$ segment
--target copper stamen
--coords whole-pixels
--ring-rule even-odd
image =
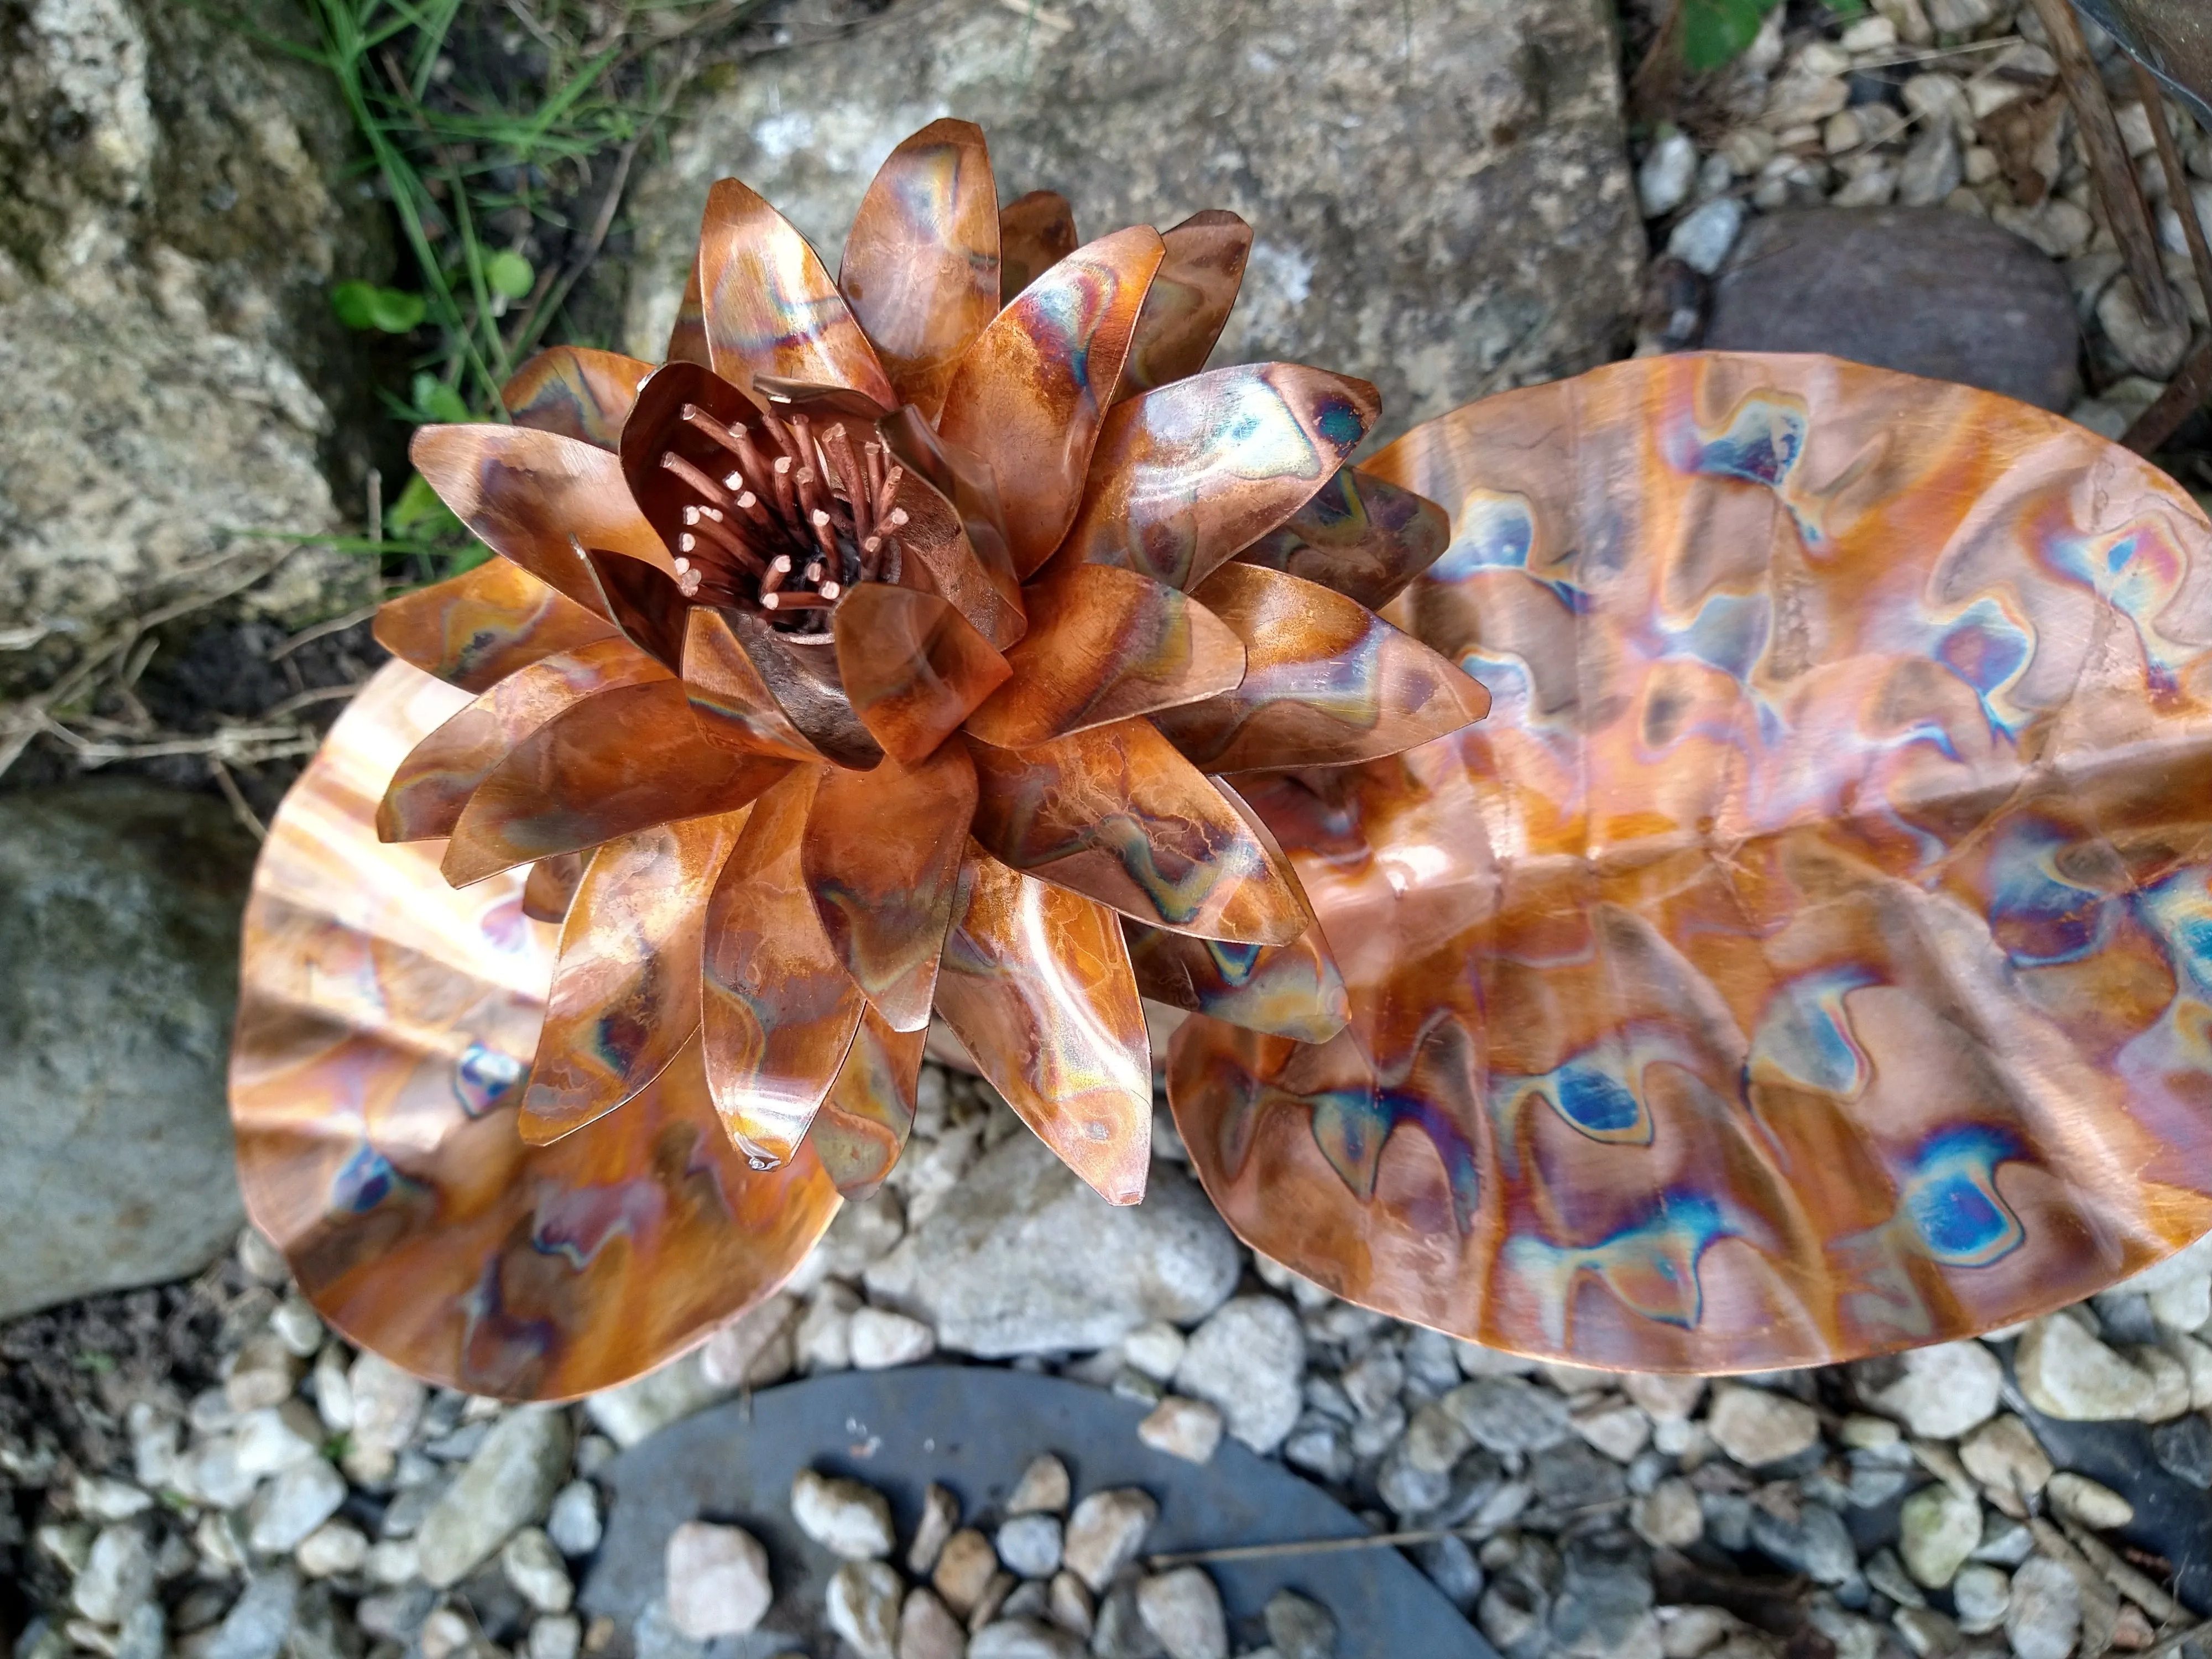
[[[660,458],[660,465],[665,469],[672,471],[694,490],[718,507],[728,505],[731,498],[723,487],[689,461],[672,452],[665,452]]]

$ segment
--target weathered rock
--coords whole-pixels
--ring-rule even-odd
[[[1476,1443],[1494,1452],[1535,1452],[1563,1443],[1571,1433],[1569,1407],[1563,1399],[1517,1376],[1476,1378],[1447,1393],[1439,1403],[1461,1424]]]
[[[963,1179],[960,1203],[939,1209],[865,1275],[872,1297],[907,1309],[933,1326],[944,1347],[986,1356],[1103,1348],[1147,1320],[1194,1321],[1221,1305],[1234,1286],[1239,1267],[1235,1242],[1196,1184],[1172,1167],[1156,1167],[1142,1205],[1111,1206],[1088,1188],[1040,1140],[1024,1133],[1008,1138],[984,1156]]]
[[[720,1334],[702,1349],[690,1352],[618,1388],[590,1396],[585,1404],[593,1425],[618,1446],[627,1449],[660,1428],[726,1398],[744,1381],[758,1351],[746,1354],[744,1337],[733,1338],[730,1346],[719,1348]],[[787,1300],[779,1297],[787,1317],[796,1310]]]
[[[542,1407],[523,1407],[500,1419],[458,1478],[433,1504],[416,1535],[422,1577],[434,1587],[454,1584],[491,1556],[519,1528],[543,1518],[567,1470],[572,1443],[568,1420],[562,1412]]]
[[[1686,1480],[1669,1479],[1659,1481],[1650,1492],[1638,1498],[1630,1510],[1630,1522],[1638,1534],[1654,1546],[1681,1548],[1697,1541],[1704,1531],[1704,1516],[1697,1492]]]
[[[1157,1450],[1201,1465],[1210,1461],[1222,1437],[1224,1425],[1222,1413],[1212,1404],[1171,1395],[1164,1398],[1137,1426],[1139,1437]]]
[[[908,1570],[917,1577],[925,1577],[933,1571],[939,1557],[960,1520],[959,1500],[948,1488],[933,1482],[925,1490],[922,1506],[906,1557]]]
[[[901,1610],[897,1639],[898,1659],[961,1659],[967,1649],[967,1632],[936,1595],[927,1589],[917,1588],[908,1592]]]
[[[2077,1320],[2062,1312],[2035,1322],[2021,1338],[2014,1357],[2014,1371],[2021,1391],[2030,1403],[2048,1416],[2071,1420],[2104,1420],[2136,1417],[2153,1402],[2156,1387],[2154,1377],[2092,1335]]]
[[[1273,1594],[1263,1608],[1263,1620],[1270,1641],[1282,1659],[1333,1659],[1338,1632],[1337,1620],[1325,1607],[1286,1588]]]
[[[242,1223],[224,1075],[235,999],[238,926],[254,846],[219,800],[115,779],[55,788],[0,795],[0,1214],[10,1216],[9,1248],[0,1255],[0,1319],[95,1291],[183,1277],[227,1250]],[[0,480],[9,477],[8,447],[24,422],[20,410],[0,426]],[[9,359],[5,270],[0,270],[0,365]],[[0,483],[0,539],[9,534],[9,482]],[[0,607],[8,578],[8,556],[0,548]]]
[[[956,1613],[965,1619],[982,1599],[993,1577],[999,1570],[998,1558],[991,1541],[978,1530],[965,1527],[954,1532],[940,1549],[932,1571],[932,1583],[937,1593]]]
[[[297,1577],[289,1569],[279,1569],[254,1576],[222,1620],[215,1635],[200,1651],[203,1659],[274,1659],[291,1627],[301,1593]]]
[[[1384,435],[1498,386],[1553,377],[1601,361],[1628,327],[1644,241],[1625,157],[1612,30],[1583,0],[1439,0],[1410,25],[1389,9],[1227,0],[1205,8],[1085,7],[1069,30],[1038,27],[989,0],[960,0],[921,27],[874,28],[760,59],[727,90],[700,102],[672,137],[671,160],[641,179],[634,201],[639,237],[624,335],[645,356],[659,357],[687,276],[708,185],[725,173],[740,176],[790,216],[835,268],[846,228],[873,170],[896,142],[932,115],[951,111],[986,128],[1002,201],[1040,187],[1064,191],[1087,239],[1134,222],[1168,226],[1206,206],[1241,212],[1257,231],[1243,295],[1216,361],[1291,358],[1372,379],[1382,389]],[[1321,109],[1360,111],[1356,124],[1313,118]]]
[[[1900,1510],[1899,1549],[1906,1569],[1918,1583],[1934,1589],[1948,1586],[1981,1541],[1983,1529],[1981,1507],[1973,1498],[1959,1494],[1940,1481],[1923,1486],[1906,1498]]]
[[[847,1478],[825,1476],[812,1469],[802,1469],[793,1481],[791,1496],[792,1515],[803,1531],[835,1554],[851,1561],[888,1557],[895,1546],[890,1506],[884,1495],[864,1483]]]
[[[744,1634],[757,1627],[773,1601],[768,1557],[757,1540],[740,1528],[688,1521],[679,1525],[669,1537],[665,1554],[668,1618],[678,1632],[696,1641]]]
[[[843,1562],[832,1577],[827,1590],[827,1619],[831,1630],[864,1659],[896,1659],[904,1585],[896,1569],[881,1560]]]
[[[1006,1514],[1016,1515],[1035,1512],[1065,1515],[1072,1498],[1072,1480],[1066,1463],[1055,1455],[1048,1452],[1031,1459],[1006,1503]]]
[[[2002,1626],[2016,1659],[2067,1659],[2081,1628],[2081,1589],[2077,1580],[2064,1565],[2039,1554],[2024,1562],[2013,1577]]]
[[[1997,1629],[2003,1622],[2009,1601],[2011,1582],[2009,1575],[1994,1565],[1972,1562],[1960,1570],[1951,1586],[1960,1627],[1966,1634],[1982,1634]]]
[[[1076,1505],[1066,1532],[1063,1555],[1066,1565],[1096,1593],[1103,1593],[1115,1574],[1136,1557],[1146,1533],[1158,1516],[1158,1504],[1148,1494],[1136,1488],[1115,1488],[1091,1493]]]
[[[1960,1459],[1967,1472],[1984,1485],[2025,1500],[2040,1492],[2052,1474],[2053,1465],[2024,1419],[2006,1413],[1978,1428],[1960,1444]]]
[[[2060,411],[2072,402],[2076,385],[2079,335],[2072,297],[2060,269],[2008,231],[1986,222],[1935,207],[1785,211],[1753,219],[1716,284],[1705,345],[1720,349],[1820,352],[1878,367],[1971,385]]]
[[[338,520],[320,453],[338,434],[331,408],[311,385],[357,356],[329,310],[328,286],[346,276],[382,277],[390,262],[383,210],[341,176],[356,142],[337,84],[325,71],[252,46],[245,32],[199,12],[131,0],[9,0],[0,23],[0,376],[16,393],[0,433],[0,635],[27,633],[34,648],[0,657],[0,694],[52,672],[126,617],[228,584],[284,555],[284,544],[240,539],[240,528],[328,532]],[[258,602],[289,616],[343,605],[369,573],[343,555],[295,553]],[[366,459],[349,434],[354,474]],[[351,413],[370,412],[364,385]]]
[[[1811,1407],[1780,1394],[1741,1385],[1723,1383],[1716,1389],[1707,1424],[1715,1443],[1731,1458],[1750,1468],[1795,1456],[1819,1441],[1819,1418]]]
[[[500,1566],[509,1584],[538,1612],[551,1614],[566,1613],[574,1601],[574,1589],[561,1554],[546,1532],[535,1527],[526,1527],[509,1539],[500,1553]]]
[[[289,1467],[264,1485],[255,1496],[250,1513],[250,1541],[256,1551],[273,1554],[292,1551],[334,1514],[345,1500],[348,1487],[343,1476],[325,1459],[312,1457]]]
[[[1158,1637],[1170,1659],[1228,1659],[1229,1649],[1225,1617],[1218,1590],[1209,1575],[1200,1566],[1185,1566],[1141,1580],[1136,1589],[1138,1609],[1145,1625]]]
[[[1055,1515],[1032,1511],[1014,1516],[1000,1526],[995,1539],[996,1553],[1006,1567],[1024,1579],[1047,1579],[1060,1567],[1062,1550],[1062,1523]]]
[[[85,1617],[98,1624],[118,1625],[131,1609],[151,1597],[155,1583],[155,1561],[149,1548],[136,1528],[115,1523],[102,1529],[93,1542],[83,1568],[72,1588],[72,1603]]]
[[[781,1291],[754,1306],[719,1330],[699,1352],[699,1377],[708,1390],[765,1387],[784,1379],[795,1367],[793,1333],[801,1306],[796,1296]]]
[[[580,1620],[572,1614],[556,1614],[538,1618],[531,1624],[524,1652],[528,1659],[576,1659],[581,1649],[583,1631]]]
[[[1282,1302],[1268,1295],[1237,1297],[1220,1307],[1192,1334],[1174,1379],[1177,1389],[1219,1409],[1229,1433],[1259,1453],[1273,1451],[1297,1423],[1300,1410],[1305,1340],[1296,1315]]]
[[[579,1480],[564,1486],[556,1495],[549,1510],[544,1529],[562,1554],[572,1558],[587,1555],[599,1547],[603,1528],[597,1491],[589,1481]]]
[[[1994,1354],[1978,1341],[1962,1340],[1906,1352],[1892,1361],[1868,1361],[1854,1370],[1869,1404],[1902,1420],[1915,1436],[1930,1439],[1953,1441],[1996,1413],[2003,1382],[2002,1367]],[[1898,1374],[1885,1382],[1880,1380],[1881,1371],[1893,1368]]]
[[[2124,1496],[2100,1483],[2070,1471],[2063,1471],[2052,1475],[2045,1489],[2047,1501],[2057,1513],[2094,1531],[2125,1527],[2134,1519],[2134,1505]]]
[[[878,1370],[919,1363],[934,1352],[936,1335],[926,1323],[907,1316],[879,1309],[862,1307],[853,1314],[849,1336],[851,1360],[856,1370]]]
[[[1084,1659],[1085,1647],[1078,1638],[1044,1620],[1031,1617],[1020,1617],[989,1623],[978,1631],[966,1646],[967,1659]]]

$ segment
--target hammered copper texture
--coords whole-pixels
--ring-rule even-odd
[[[1113,409],[1100,434],[1082,501],[1059,559],[1123,566],[1188,591],[1220,564],[1290,517],[1332,477],[1371,425],[1378,406],[1368,383],[1292,364],[1270,363],[1214,370],[1148,392]]]
[[[1319,1048],[1193,1018],[1175,1041],[1170,1092],[1196,1166],[1224,1212],[1254,1245],[1352,1298],[1489,1345],[1596,1367],[1728,1371],[1820,1364],[1993,1328],[2081,1298],[2170,1253],[2212,1224],[2212,531],[2186,495],[2146,464],[2058,418],[1981,392],[1814,358],[1684,356],[1635,362],[1483,402],[1415,430],[1369,465],[1449,511],[1451,546],[1394,608],[1498,697],[1485,725],[1352,771],[1254,785],[1254,801],[1292,858],[1349,988],[1351,1025]]]
[[[1145,720],[1088,730],[1018,751],[973,743],[980,787],[974,835],[994,856],[1016,868],[1089,895],[1145,923],[1243,943],[1285,945],[1307,926],[1307,912],[1293,882],[1219,789],[1193,767]]]
[[[1000,308],[999,213],[984,134],[970,122],[934,121],[899,143],[872,180],[848,234],[838,282],[859,323],[874,344],[899,401],[914,404],[927,419],[937,416],[953,366]]]
[[[960,913],[945,946],[938,1006],[986,1075],[1014,1110],[1081,1176],[1112,1204],[1135,1204],[1143,1195],[1151,1149],[1152,1068],[1144,1018],[1119,921],[1104,904],[1015,872],[973,847],[962,872]]]
[[[514,1119],[551,969],[553,929],[521,915],[520,872],[456,891],[439,878],[434,847],[379,844],[370,826],[374,804],[409,745],[464,705],[464,696],[402,664],[388,665],[355,702],[273,819],[248,904],[231,1090],[243,1193],[255,1223],[288,1254],[302,1290],[340,1334],[446,1387],[503,1397],[560,1399],[611,1387],[679,1352],[781,1282],[810,1250],[838,1206],[834,1188],[810,1152],[773,1174],[751,1171],[729,1145],[708,1101],[695,1045],[621,1111],[546,1148],[523,1145]]]
[[[565,595],[503,557],[495,556],[461,575],[386,602],[378,611],[372,629],[374,638],[394,655],[471,693],[479,693],[540,658],[617,637],[618,631],[603,615]]]
[[[1136,572],[1102,565],[1059,564],[1024,591],[1028,629],[1007,654],[1011,678],[969,716],[968,732],[999,747],[1018,748],[1231,690],[1245,678],[1245,646],[1228,625],[1180,592]]]
[[[1162,254],[1161,238],[1148,227],[1131,227],[1078,249],[1038,278],[985,328],[956,368],[938,425],[943,437],[988,463],[998,482],[1014,572],[1025,579],[1059,546],[1084,493],[1085,471],[1126,356],[1139,312]]]

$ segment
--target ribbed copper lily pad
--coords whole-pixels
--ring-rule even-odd
[[[2185,492],[2139,459],[2058,418],[1982,392],[1812,358],[1685,356],[1632,362],[1486,401],[1415,429],[1369,465],[1450,514],[1451,544],[1386,613],[1489,688],[1491,720],[1384,761],[1244,784],[1297,870],[1349,994],[1350,1025],[1320,1046],[1193,1018],[1175,1041],[1170,1090],[1208,1190],[1251,1243],[1351,1298],[1489,1345],[1594,1366],[1722,1371],[1821,1363],[1990,1329],[2091,1294],[2212,1228],[2212,530]]]
[[[810,1148],[775,1171],[750,1170],[716,1118],[695,1041],[621,1107],[547,1146],[527,1146],[517,1125],[553,970],[556,928],[523,915],[520,871],[455,890],[437,874],[438,843],[380,843],[374,829],[374,804],[411,744],[468,703],[467,696],[398,662],[381,670],[343,717],[273,821],[246,915],[240,1007],[230,1085],[242,1188],[254,1221],[287,1252],[304,1291],[338,1330],[422,1376],[471,1393],[556,1399],[607,1388],[694,1342],[780,1283],[802,1260],[838,1207],[836,1190]]]

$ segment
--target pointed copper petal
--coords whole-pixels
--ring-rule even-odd
[[[711,436],[682,417],[686,406],[696,406],[726,427],[756,422],[760,410],[753,398],[711,370],[690,362],[670,362],[655,370],[641,392],[619,437],[620,465],[633,500],[666,548],[678,550],[684,530],[684,508],[701,505],[701,497],[677,473],[663,465],[663,456],[672,453],[716,480],[729,475],[732,459]]]
[[[621,639],[601,641],[529,665],[483,693],[415,747],[402,762],[382,798],[375,817],[379,836],[386,841],[407,842],[452,835],[471,793],[526,737],[591,697],[614,689],[666,681],[667,672]]]
[[[870,581],[847,592],[832,615],[837,662],[850,706],[886,753],[911,766],[921,763],[1010,673],[1006,660],[943,599],[910,588]]]
[[[914,404],[933,420],[957,360],[1000,308],[999,222],[995,188],[983,132],[969,122],[939,118],[899,143],[873,179],[848,233],[838,284],[878,354],[899,400]]]
[[[1162,234],[1166,252],[1139,319],[1118,398],[1122,398],[1200,373],[1221,332],[1237,298],[1252,241],[1252,228],[1236,213],[1207,209]]]
[[[583,554],[607,611],[635,647],[674,672],[681,665],[690,605],[674,580],[656,568],[638,560],[587,548]]]
[[[757,1168],[778,1167],[792,1158],[840,1071],[866,1004],[823,932],[805,882],[801,860],[811,799],[823,769],[799,767],[759,799],[712,895],[706,918],[702,981],[704,1043],[708,1079],[717,1108],[731,1139]]]
[[[963,744],[946,743],[911,770],[892,758],[866,775],[829,769],[818,783],[809,816],[801,866],[823,928],[847,971],[893,1029],[902,1032],[925,1029],[976,793],[975,770]]]
[[[1340,593],[1275,570],[1233,561],[1210,577],[1195,596],[1246,642],[1249,666],[1242,684],[1213,698],[1161,713],[1156,722],[1160,731],[1206,772],[1346,764],[1395,754],[1460,729],[1488,714],[1490,693],[1449,660]]]
[[[998,481],[1015,573],[1026,580],[1060,543],[1074,515],[1103,417],[1120,376],[1134,324],[1163,250],[1157,231],[1135,226],[1076,250],[1030,285],[981,332],[956,369],[938,424],[941,436],[986,461]]]
[[[689,611],[682,671],[689,698],[704,735],[727,748],[813,763],[826,758],[781,709],[752,659],[740,646],[726,612],[696,606]]]
[[[916,560],[927,574],[929,586],[945,599],[996,648],[1003,650],[1021,635],[1024,623],[1021,586],[1013,574],[994,483],[973,457],[945,447],[910,408],[886,419],[878,428],[903,473],[894,501],[909,520],[896,538],[903,556]]]
[[[843,1197],[855,1202],[872,1196],[896,1164],[908,1138],[917,1109],[919,1075],[927,1036],[927,1026],[906,1033],[894,1030],[876,1008],[867,1007],[836,1081],[811,1125],[806,1139]]]
[[[544,1146],[581,1127],[631,1099],[667,1066],[699,1026],[701,1006],[700,963],[708,899],[745,818],[736,812],[659,825],[598,848],[564,921],[543,1026],[518,1125],[525,1143]]]
[[[1294,942],[1279,947],[1243,945],[1194,937],[1125,921],[1124,928],[1139,991],[1153,1000],[1245,1028],[1312,1043],[1326,1042],[1344,1029],[1350,1016],[1345,983],[1318,927],[1311,927]]]
[[[626,1108],[546,1148],[525,1146],[514,1121],[552,969],[553,931],[520,921],[520,872],[457,892],[439,878],[434,848],[379,844],[369,824],[378,792],[404,750],[466,699],[403,663],[390,663],[350,704],[272,821],[245,916],[239,1017],[229,1075],[240,1186],[253,1218],[287,1254],[304,1291],[338,1332],[434,1382],[479,1395],[557,1400],[612,1388],[683,1352],[781,1284],[816,1243],[839,1202],[811,1150],[782,1172],[754,1173],[728,1144],[709,1103],[696,1042]]]
[[[651,363],[618,354],[589,348],[565,344],[550,347],[531,359],[501,388],[501,401],[516,425],[563,434],[611,451],[617,447],[622,428],[643,381],[654,369]]]
[[[616,456],[572,437],[514,426],[468,425],[418,428],[410,444],[410,456],[418,471],[450,509],[485,544],[586,608],[599,609],[596,586],[576,550],[577,544],[622,553],[672,571],[672,558],[633,501]]]
[[[1440,556],[1450,540],[1449,521],[1442,507],[1414,492],[1346,466],[1290,519],[1237,555],[1236,561],[1279,569],[1344,594],[1372,611],[1379,611]]]
[[[962,912],[947,940],[937,1005],[987,1078],[1028,1125],[1083,1179],[1112,1204],[1133,1204],[1142,1198],[1150,1162],[1152,1103],[1150,1048],[1143,1014],[1118,919],[1107,906],[1014,871],[972,847],[962,874]]]
[[[1245,672],[1245,647],[1230,628],[1179,591],[1138,573],[1100,565],[1056,565],[1026,591],[1029,629],[1007,655],[1012,677],[968,719],[966,730],[986,743],[1009,748],[1027,747],[1080,730],[1214,696],[1237,687]]]
[[[1288,944],[1310,920],[1296,880],[1218,789],[1142,719],[1094,729],[1018,751],[971,743],[980,779],[974,836],[988,852],[1014,867],[1091,896],[1139,921],[1200,935],[1255,944]]]
[[[708,192],[696,264],[710,363],[717,374],[742,390],[750,390],[757,374],[860,391],[888,410],[898,403],[889,380],[820,258],[796,228],[758,195],[734,179],[719,180]]]
[[[448,881],[462,886],[517,865],[585,848],[663,823],[738,809],[789,769],[781,760],[736,754],[709,743],[699,732],[680,682],[663,680],[606,691],[554,718],[527,738],[478,786],[455,828],[441,866]]]
[[[1364,382],[1295,364],[1269,363],[1210,371],[1144,394],[1115,408],[1104,422],[1081,504],[1060,558],[1131,568],[1187,591],[1260,536],[1279,525],[1328,482],[1370,425],[1378,406],[1373,386]]]
[[[775,702],[807,744],[837,765],[861,771],[880,763],[884,751],[859,718],[843,685],[835,642],[793,645],[757,614],[721,610],[715,614]]]
[[[687,282],[664,354],[664,363],[683,362],[693,363],[703,368],[711,367],[712,358],[706,331],[700,263],[696,253]]]
[[[1065,197],[1050,191],[1033,191],[1013,201],[1000,215],[1000,304],[1008,305],[1041,276],[1078,247],[1079,241],[1072,208]]]
[[[568,598],[506,558],[495,557],[458,576],[387,601],[379,609],[372,629],[376,641],[396,656],[469,692],[483,692],[507,676],[544,657],[618,636],[618,631],[605,617]]]
[[[581,854],[568,853],[539,860],[531,866],[521,900],[523,913],[532,919],[559,926],[565,918],[584,876],[585,862]]]

